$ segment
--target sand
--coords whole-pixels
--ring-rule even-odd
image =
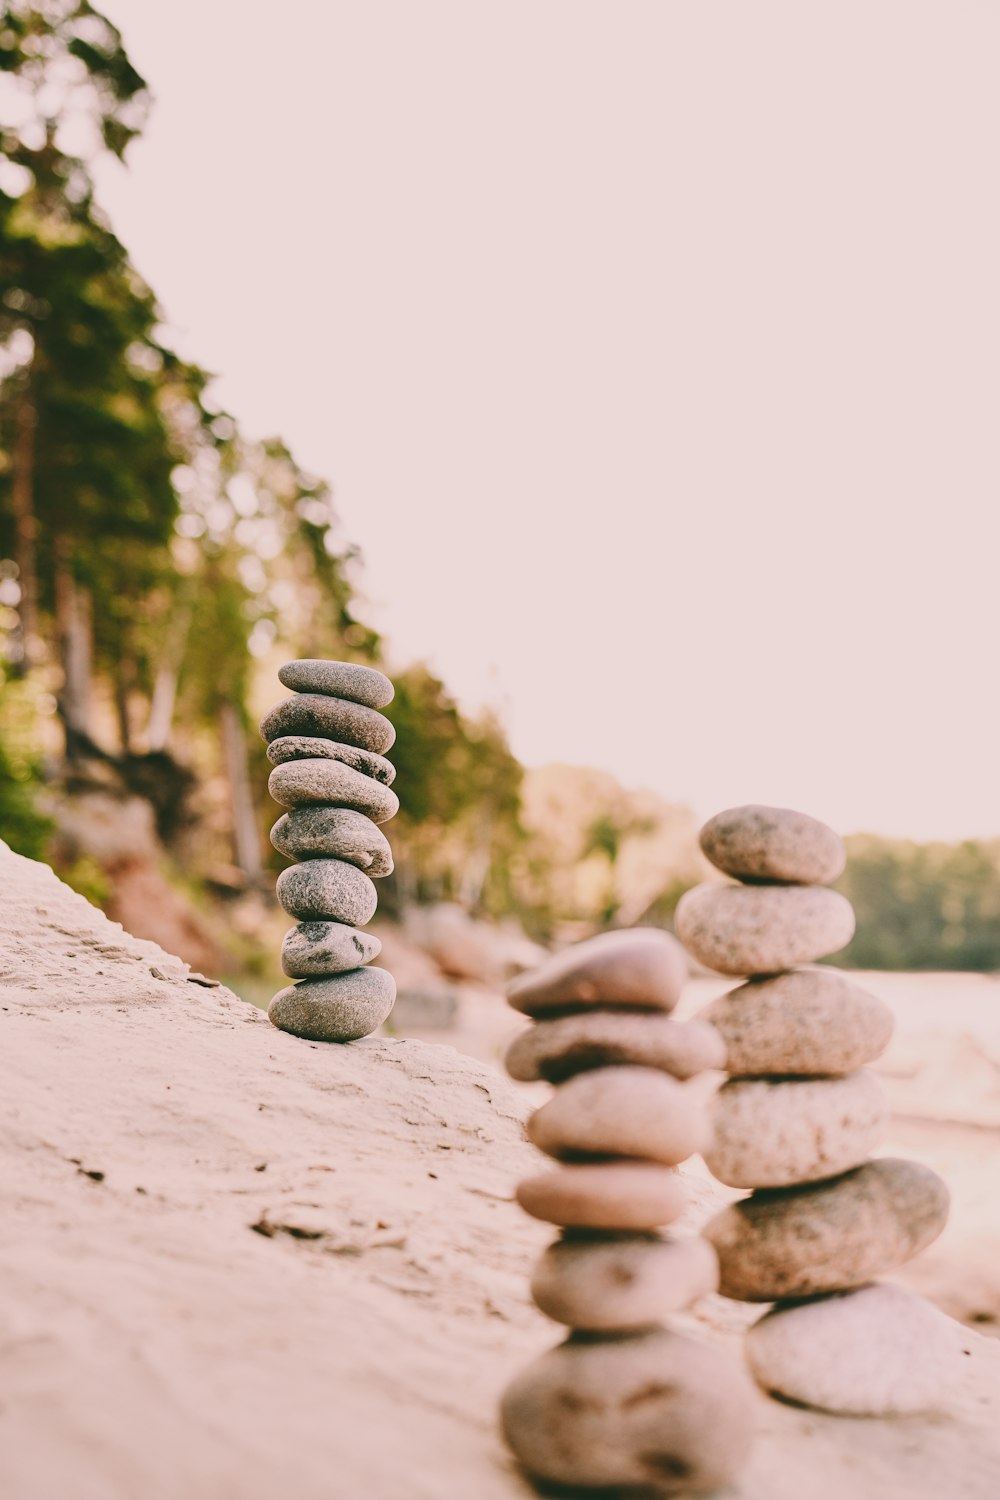
[[[378,1037],[343,1047],[306,1043],[273,1030],[262,1013],[224,989],[196,982],[179,960],[125,934],[50,873],[0,847],[3,917],[0,939],[0,1184],[4,1227],[0,1258],[0,1493],[8,1500],[271,1500],[282,1493],[300,1500],[510,1500],[531,1494],[496,1433],[496,1400],[509,1376],[557,1335],[526,1297],[530,1265],[548,1234],[512,1204],[512,1184],[539,1162],[521,1130],[533,1090],[514,1088],[491,1067],[443,1046]],[[1000,1346],[969,1332],[964,1386],[947,1415],[927,1421],[870,1422],[829,1418],[761,1399],[757,1453],[731,1500],[861,1500],[986,1499],[1000,1492]],[[688,1325],[738,1348],[742,1310],[709,1298]],[[692,1226],[721,1199],[717,1189],[692,1175]]]

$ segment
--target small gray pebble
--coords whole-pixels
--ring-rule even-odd
[[[281,966],[284,973],[293,979],[313,977],[345,972],[367,964],[377,957],[382,947],[380,939],[355,927],[338,922],[310,921],[301,923],[289,930],[284,939],[281,951]]]
[[[348,861],[375,877],[387,875],[394,870],[391,849],[385,836],[368,817],[353,810],[317,805],[296,809],[284,815],[273,826],[270,836],[273,846],[286,857],[301,860],[335,858]]]
[[[387,786],[391,785],[396,775],[396,768],[384,757],[357,747],[318,737],[308,736],[283,736],[269,743],[266,753],[272,765],[279,765],[291,760],[321,758],[341,762]]]
[[[369,1035],[383,1023],[391,1011],[395,997],[395,980],[385,969],[367,967],[326,978],[308,979],[279,991],[270,1002],[267,1016],[276,1027],[305,1039],[328,1042],[347,1042]]]
[[[316,694],[295,694],[271,708],[261,721],[260,732],[265,741],[292,735],[308,735],[341,741],[381,755],[391,747],[395,739],[395,730],[389,720],[373,709],[342,699]]]
[[[369,877],[351,863],[333,859],[317,859],[286,868],[277,878],[276,893],[280,904],[289,915],[301,921],[330,920],[363,927],[374,915],[377,905],[377,892]]]
[[[348,807],[367,815],[377,824],[393,818],[399,808],[398,798],[390,788],[338,761],[318,758],[288,761],[276,767],[270,774],[268,787],[271,798],[287,807],[317,804],[331,804]]]
[[[282,665],[278,672],[279,679],[284,686],[296,692],[324,694],[345,699],[379,710],[388,705],[394,697],[393,684],[383,673],[373,668],[357,664],[323,659],[299,659]]]
[[[547,1021],[540,1020],[520,1033],[510,1045],[504,1062],[511,1076],[521,1081],[545,1080],[554,1084],[587,1070],[618,1064],[633,1064],[659,1069],[678,1078],[690,1078],[701,1072],[726,1067],[725,1043],[716,1028],[701,1020],[679,1021],[668,1015],[596,1009]]]

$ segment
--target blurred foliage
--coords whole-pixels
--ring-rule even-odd
[[[1000,971],[1000,840],[921,844],[859,834],[848,839],[848,865],[838,886],[857,908],[857,934],[845,953],[836,957],[837,964],[874,969]]]
[[[29,684],[9,681],[0,677],[0,721],[3,731],[0,741],[0,837],[16,852],[36,860],[44,857],[52,827],[52,821],[39,806],[40,768],[41,758],[35,735],[37,716],[34,692]]]

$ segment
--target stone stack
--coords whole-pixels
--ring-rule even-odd
[[[725,1045],[728,1077],[712,1104],[712,1140],[704,1159],[719,1181],[752,1193],[711,1219],[704,1232],[719,1256],[721,1294],[735,1299],[778,1304],[749,1332],[746,1351],[759,1383],[782,1397],[835,1412],[879,1415],[925,1409],[936,1402],[957,1364],[952,1324],[929,1305],[894,1286],[872,1282],[919,1252],[942,1232],[947,1216],[948,1191],[932,1170],[911,1161],[871,1157],[887,1130],[888,1109],[880,1084],[866,1068],[884,1050],[894,1023],[887,1007],[834,968],[808,966],[845,946],[854,932],[854,911],[843,896],[825,887],[843,871],[846,853],[836,833],[813,818],[790,810],[749,805],[719,814],[703,827],[700,844],[709,861],[739,884],[706,883],[685,894],[676,910],[676,930],[691,954],[710,969],[750,979],[709,1006],[701,1018],[716,1028]]]
[[[566,1341],[541,1357],[508,1387],[502,1403],[502,1420],[507,1441],[526,1470],[540,1480],[580,1489],[636,1487],[650,1494],[701,1491],[726,1482],[739,1468],[751,1444],[753,1388],[740,1367],[714,1349],[662,1325],[667,1316],[717,1288],[717,1259],[711,1244],[697,1237],[667,1238],[658,1232],[686,1206],[678,1164],[707,1144],[706,1106],[684,1081],[723,1062],[725,1049],[717,1030],[700,1021],[680,1022],[671,1016],[687,970],[680,946],[659,930],[634,930],[596,937],[554,957],[509,987],[510,1004],[536,1021],[512,1043],[505,1062],[515,1080],[554,1082],[557,1092],[528,1120],[528,1138],[561,1165],[518,1184],[517,1200],[530,1215],[561,1227],[561,1236],[544,1253],[533,1275],[532,1296],[543,1313],[572,1330]]]
[[[395,1000],[395,982],[386,970],[366,967],[382,950],[379,939],[361,930],[374,916],[378,900],[372,878],[389,874],[393,867],[390,846],[378,826],[396,814],[399,800],[390,788],[396,770],[384,756],[396,737],[392,724],[378,711],[393,698],[393,685],[381,672],[360,665],[307,658],[284,665],[277,675],[294,694],[271,709],[259,725],[273,766],[268,785],[272,798],[289,810],[274,825],[270,838],[277,851],[299,862],[281,872],[275,889],[283,909],[298,922],[283,939],[281,962],[284,973],[297,982],[275,994],[267,1013],[275,1026],[313,1041],[346,1042],[370,1034],[387,1018]]]

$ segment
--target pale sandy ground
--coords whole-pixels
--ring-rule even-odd
[[[193,983],[180,961],[125,935],[45,870],[0,849],[0,1070],[0,1195],[0,1494],[7,1500],[236,1500],[511,1500],[532,1494],[500,1443],[494,1419],[498,1396],[509,1376],[556,1335],[526,1299],[528,1269],[546,1235],[511,1203],[512,1182],[536,1162],[521,1130],[531,1090],[516,1090],[495,1069],[446,1047],[386,1039],[328,1048],[286,1037],[230,992]],[[757,1452],[730,1500],[918,1500],[925,1496],[991,1500],[1000,1492],[1000,1345],[969,1333],[962,1387],[943,1416],[894,1422],[839,1420],[760,1400]],[[691,1321],[706,1337],[727,1341],[737,1359],[740,1309],[711,1299]],[[692,1175],[692,1227],[713,1207],[717,1191]]]

